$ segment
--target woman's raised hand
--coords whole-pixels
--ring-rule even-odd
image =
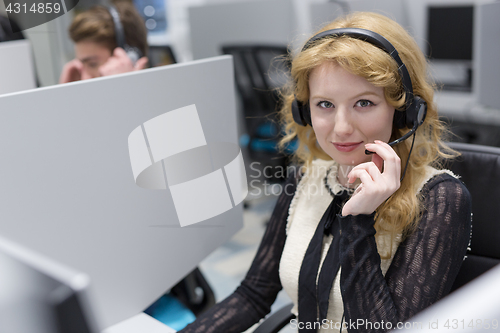
[[[353,195],[345,204],[342,210],[342,216],[374,213],[377,207],[390,197],[400,186],[400,182],[401,166],[399,157],[393,149],[387,143],[377,140],[373,143],[365,144],[366,149],[376,154],[372,154],[372,161],[360,164],[353,168],[348,175],[348,179],[349,183],[354,183],[357,178],[361,179],[361,183],[357,188]]]

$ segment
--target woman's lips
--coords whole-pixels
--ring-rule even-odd
[[[363,142],[348,142],[344,143],[333,143],[333,144],[338,151],[343,152],[350,152],[354,150],[359,147],[362,143]]]

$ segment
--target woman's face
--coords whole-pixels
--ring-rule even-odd
[[[84,40],[75,44],[75,52],[76,58],[82,62],[83,66],[82,75],[82,79],[89,79],[91,78],[100,77],[99,67],[103,65],[110,58],[112,54],[108,48],[101,44],[91,41]]]
[[[354,166],[371,160],[371,155],[365,155],[365,144],[372,143],[376,140],[388,142],[391,136],[393,120],[395,109],[386,101],[383,88],[375,86],[362,77],[352,74],[334,62],[325,62],[311,72],[309,81],[310,97],[309,101],[311,111],[312,125],[319,145],[331,158],[341,165],[350,165]]]

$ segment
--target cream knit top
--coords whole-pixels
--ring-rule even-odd
[[[303,258],[322,216],[331,202],[332,197],[324,183],[327,172],[331,168],[327,181],[331,189],[336,193],[344,189],[338,182],[337,177],[338,165],[333,161],[317,159],[303,176],[299,183],[295,194],[290,205],[287,226],[287,236],[280,263],[279,273],[282,286],[294,304],[292,312],[298,316],[298,284],[299,274]],[[322,328],[318,332],[338,332],[343,314],[343,305],[340,287],[340,268],[335,278],[329,299],[327,318],[330,323],[328,329]],[[401,233],[395,237],[388,234],[382,234],[376,233],[375,238],[378,252],[381,258],[381,269],[384,277],[401,241]],[[425,183],[437,174],[448,173],[455,177],[449,170],[437,170],[428,166],[425,179],[419,187],[419,192]],[[325,258],[333,237],[329,235],[324,237],[320,269]],[[341,332],[347,332],[344,328]]]

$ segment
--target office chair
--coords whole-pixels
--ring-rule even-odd
[[[216,303],[214,293],[210,285],[198,267],[196,268],[175,285],[171,290],[160,298],[146,309],[145,312],[160,321],[174,328],[181,329],[186,325],[193,321],[194,316],[198,316]],[[171,47],[167,45],[150,46],[149,51],[149,55],[151,67],[163,66],[177,63],[176,58]]]
[[[288,163],[288,154],[294,150],[296,143],[292,143],[286,150],[284,154],[279,151],[277,145],[283,134],[278,119],[277,112],[281,106],[276,89],[281,87],[287,82],[289,69],[288,51],[286,46],[266,45],[226,45],[222,47],[222,53],[232,55],[234,60],[235,78],[238,93],[241,98],[246,134],[240,137],[240,145],[246,148],[252,161],[261,162],[264,166],[269,165],[276,167],[286,167]]]
[[[176,285],[172,288],[171,293],[191,310],[195,316],[198,316],[216,303],[214,293],[211,287],[198,267],[197,267]]]
[[[146,309],[144,312],[152,317],[176,330],[181,330],[188,324],[194,321],[198,316],[216,303],[214,293],[211,287],[200,270],[196,267],[193,271],[188,274],[180,281],[168,292],[163,295]]]
[[[471,251],[469,251],[452,288],[453,291],[500,263],[500,230],[499,225],[500,207],[497,202],[500,197],[500,148],[487,146],[461,143],[449,143],[450,147],[461,152],[462,156],[450,162],[447,167],[455,173],[459,175],[471,194],[473,218],[472,223],[472,232]]]
[[[500,196],[500,148],[496,147],[451,142],[447,145],[463,154],[459,157],[445,163],[445,167],[461,177],[471,194],[472,200],[472,213],[473,211],[471,249],[467,254],[467,258],[463,263],[450,292],[452,292],[479,276],[500,263],[500,206],[497,201]],[[263,321],[253,333],[277,333],[291,321],[295,316],[290,312],[293,304],[289,304],[284,307]]]

